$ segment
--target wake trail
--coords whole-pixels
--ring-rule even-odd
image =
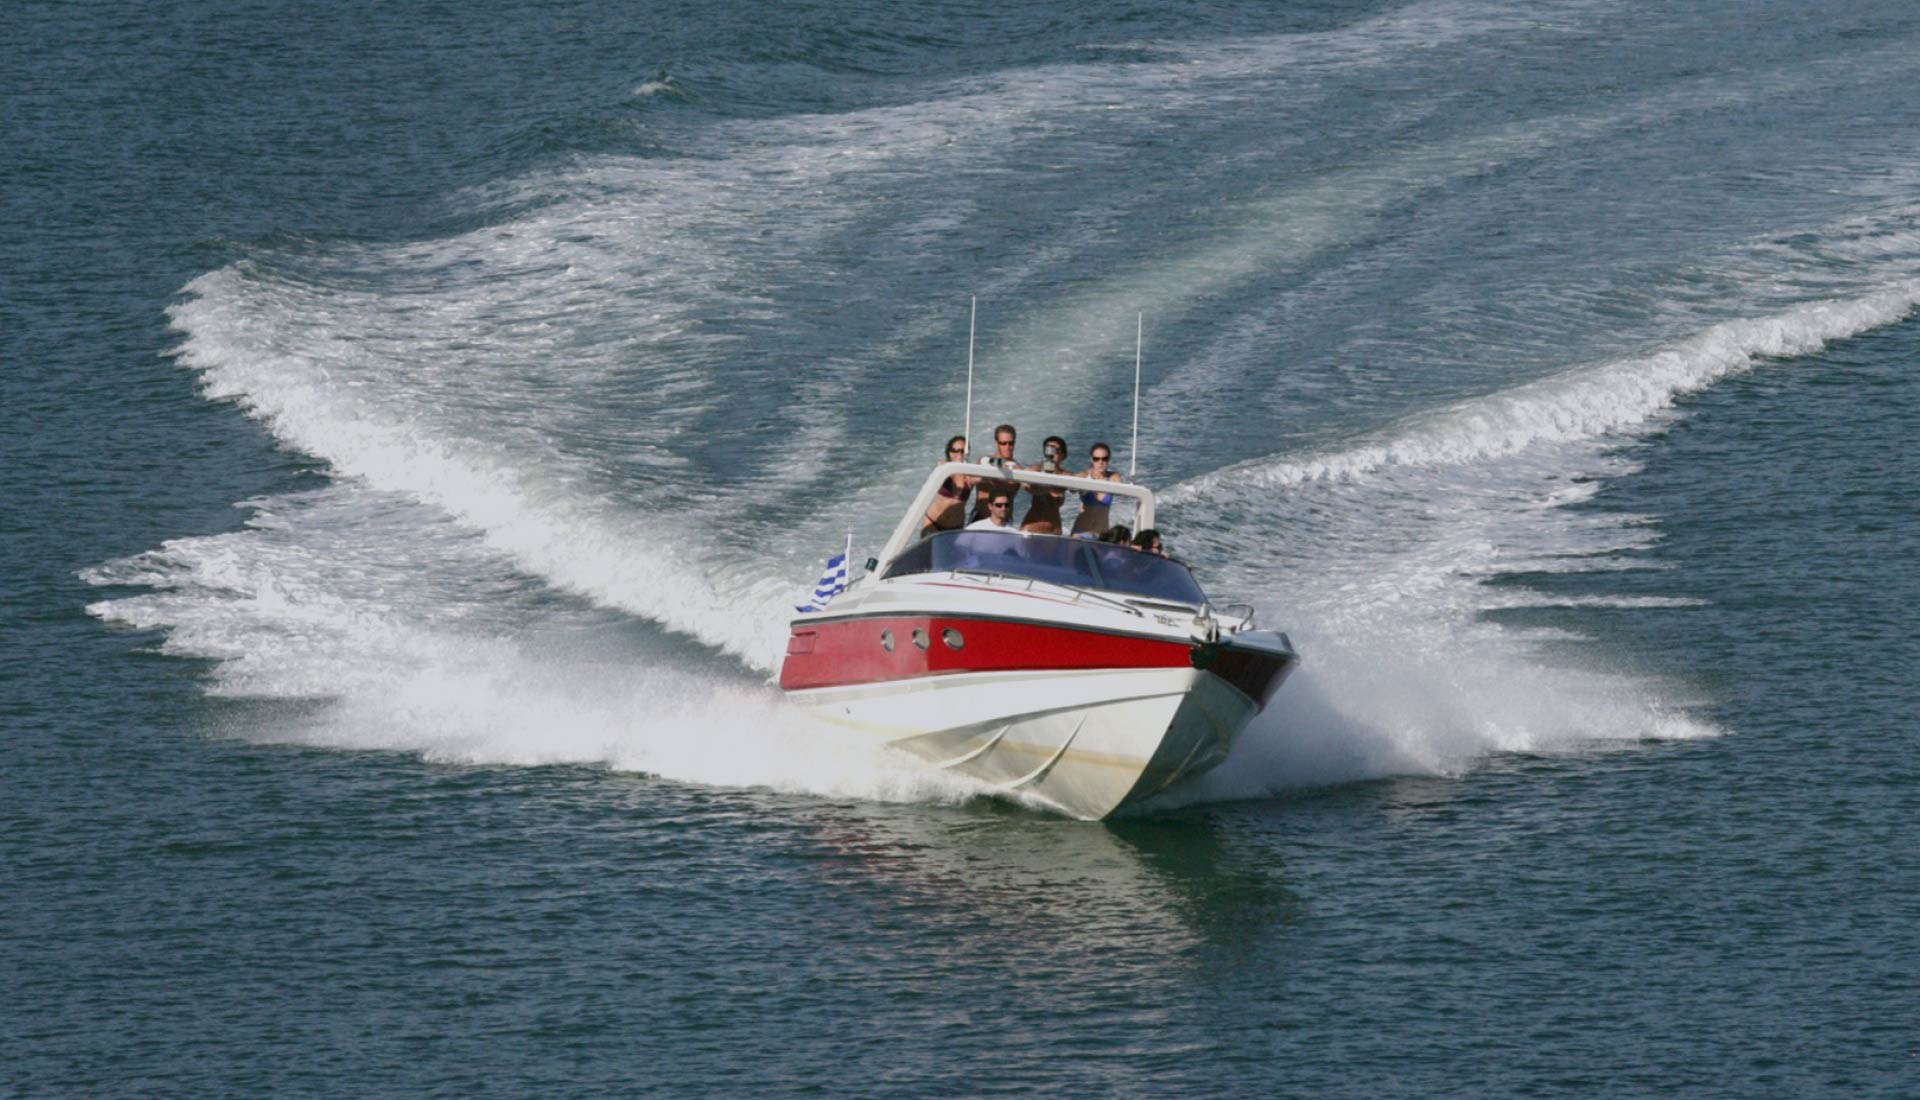
[[[1793,359],[1817,352],[1830,344],[1907,319],[1920,304],[1920,280],[1852,299],[1806,303],[1767,317],[1723,322],[1693,337],[1645,355],[1580,368],[1425,413],[1385,433],[1385,439],[1305,459],[1255,459],[1169,486],[1162,498],[1174,504],[1204,500],[1250,485],[1269,488],[1293,487],[1309,481],[1359,478],[1387,467],[1461,465],[1517,453],[1536,446],[1577,443],[1633,431],[1671,410],[1679,399],[1751,369],[1764,359]]]
[[[567,483],[520,464],[499,449],[368,398],[361,387],[340,385],[323,357],[287,352],[247,339],[247,328],[222,324],[237,299],[238,272],[224,268],[189,285],[190,299],[172,308],[172,320],[186,337],[175,353],[182,364],[199,372],[207,398],[235,402],[289,447],[326,460],[336,475],[431,504],[459,523],[483,533],[486,545],[559,588],[655,621],[768,670],[780,646],[762,613],[777,608],[788,585],[763,577],[753,562],[730,561],[722,548],[669,515],[630,515],[581,498]]]
[[[1511,625],[1487,613],[1528,607],[1572,607],[1681,615],[1704,602],[1690,595],[1579,596],[1484,584],[1502,572],[1566,572],[1649,568],[1646,560],[1623,555],[1656,541],[1655,517],[1577,510],[1607,481],[1639,469],[1619,447],[1664,424],[1680,399],[1774,359],[1786,365],[1835,343],[1909,318],[1920,304],[1920,281],[1845,300],[1805,303],[1759,318],[1726,322],[1643,355],[1604,362],[1433,411],[1385,430],[1374,441],[1303,459],[1266,457],[1190,479],[1166,493],[1170,527],[1222,565],[1220,588],[1254,599],[1265,623],[1289,631],[1305,658],[1302,668],[1242,737],[1226,764],[1162,804],[1253,797],[1301,786],[1399,774],[1457,774],[1488,753],[1570,751],[1599,745],[1718,736],[1726,732],[1698,716],[1699,690],[1595,649],[1566,631]]]

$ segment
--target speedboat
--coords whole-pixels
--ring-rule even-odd
[[[1110,494],[1133,502],[1136,530],[1153,527],[1154,493],[1140,484],[952,461],[936,467],[877,558],[826,607],[793,618],[779,683],[790,701],[824,721],[864,732],[890,745],[1070,817],[1098,820],[1214,767],[1299,661],[1285,634],[1255,629],[1251,607],[1215,608],[1182,561],[1090,538],[975,527],[919,536],[924,517],[943,483],[957,475],[1041,489]]]

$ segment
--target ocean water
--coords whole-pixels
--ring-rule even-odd
[[[0,12],[0,568],[0,1096],[1920,1096],[1920,461],[1920,9],[1907,0],[1654,4],[1606,0],[984,5],[55,3],[23,0]],[[1117,822],[1067,822],[796,721],[772,687],[788,605],[844,537],[876,547],[963,414],[969,300],[979,298],[974,425],[1105,442],[1165,494],[1161,528],[1214,594],[1291,633],[1306,662],[1218,770]],[[1135,317],[1144,317],[1139,452],[1129,444]]]

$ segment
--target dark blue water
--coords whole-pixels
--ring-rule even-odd
[[[1498,3],[961,7],[552,4],[314,8],[261,1],[178,6],[14,4],[0,17],[0,563],[0,1096],[695,1095],[1920,1096],[1919,464],[1920,13],[1910,5]],[[787,605],[845,533],[876,546],[962,414],[968,298],[981,300],[975,422],[1113,444],[1163,495],[1167,538],[1210,588],[1292,634],[1307,662],[1219,770],[1121,822],[1066,822],[800,724],[769,685]],[[1135,314],[1145,315],[1140,453],[1128,441]]]

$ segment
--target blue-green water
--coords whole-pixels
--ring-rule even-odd
[[[1907,2],[1694,4],[1438,2],[1119,6],[299,5],[238,1],[189,5],[15,3],[0,14],[0,477],[0,1096],[750,1095],[1920,1096],[1919,465],[1920,11]],[[787,606],[847,530],[876,545],[961,414],[969,296],[981,299],[976,421],[1127,448],[1134,314],[1146,315],[1140,474],[1165,491],[1167,537],[1219,599],[1250,599],[1308,660],[1216,773],[1119,823],[1064,822],[799,725],[769,686]]]

